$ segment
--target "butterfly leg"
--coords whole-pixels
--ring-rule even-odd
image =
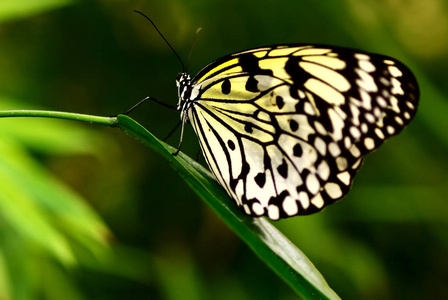
[[[183,141],[184,129],[187,118],[187,114],[183,114],[182,122],[181,133],[179,144],[176,152],[171,154],[174,156],[177,156],[180,151],[181,146]]]
[[[127,115],[139,106],[145,102],[149,100],[153,101],[166,107],[172,110],[177,110],[177,107],[175,106],[170,105],[160,101],[152,97],[146,97],[133,106],[123,114],[126,115]]]
[[[202,149],[199,149],[197,154],[195,158],[195,160],[197,163],[199,159],[202,151],[200,150]]]
[[[171,137],[173,133],[177,130],[182,123],[183,122],[179,121],[172,130],[168,133],[166,137],[161,140],[164,142],[166,142],[167,139]]]

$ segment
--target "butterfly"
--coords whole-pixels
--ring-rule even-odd
[[[341,47],[303,44],[288,44],[263,47],[231,54],[218,59],[206,66],[193,78],[186,72],[180,73],[177,78],[179,101],[176,109],[180,111],[182,125],[189,121],[198,137],[201,150],[210,169],[219,183],[235,201],[245,214],[256,217],[266,216],[272,220],[314,213],[344,197],[348,192],[366,154],[376,149],[388,138],[399,133],[415,116],[419,98],[419,88],[415,77],[405,65],[390,57]]]

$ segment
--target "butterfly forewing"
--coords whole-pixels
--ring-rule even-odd
[[[274,220],[301,214],[308,214],[316,212],[346,195],[365,154],[374,150],[390,136],[398,134],[415,115],[419,95],[418,86],[412,73],[401,63],[388,57],[343,48],[307,45],[285,45],[255,49],[229,55],[215,61],[199,72],[192,82],[187,114],[199,139],[206,161],[217,179],[241,208],[249,215],[260,216],[265,215]]]

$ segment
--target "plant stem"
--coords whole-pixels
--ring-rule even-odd
[[[90,115],[74,113],[62,112],[54,111],[32,110],[9,110],[7,111],[0,111],[0,118],[13,117],[36,117],[53,118],[71,120],[85,122],[112,127],[117,127],[117,117],[105,117]]]

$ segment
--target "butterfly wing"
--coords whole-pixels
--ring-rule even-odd
[[[187,113],[200,142],[206,161],[217,179],[247,215],[266,216],[274,220],[301,214],[308,214],[316,212],[346,195],[365,154],[377,149],[388,137],[398,134],[415,115],[419,96],[418,85],[413,75],[403,64],[389,57],[342,48],[310,45],[281,45],[250,50],[226,56],[212,63],[199,72],[193,80],[190,101],[194,101]]]

